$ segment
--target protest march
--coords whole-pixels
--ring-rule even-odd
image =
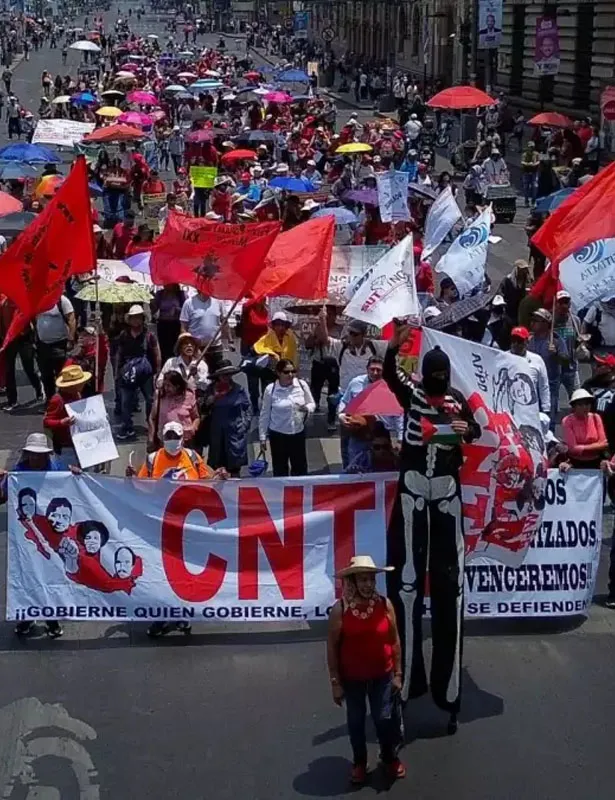
[[[506,98],[474,87],[419,87],[411,75],[361,63],[310,40],[299,8],[287,24],[267,15],[237,22],[216,4],[159,2],[100,9],[82,0],[64,0],[56,14],[8,10],[0,21],[8,144],[0,148],[0,424],[7,454],[0,476],[0,500],[6,510],[6,619],[14,647],[28,647],[44,634],[55,658],[77,625],[123,625],[166,655],[169,674],[180,641],[206,662],[211,626],[228,623],[229,637],[322,624],[322,676],[334,705],[345,706],[351,757],[349,780],[356,789],[370,781],[365,720],[369,702],[388,788],[412,772],[402,759],[405,725],[415,699],[429,694],[451,736],[464,721],[465,636],[480,619],[494,636],[514,624],[586,625],[597,595],[615,612],[615,537],[606,570],[599,570],[615,487],[615,164],[596,161],[589,123],[514,122]],[[508,240],[518,194],[503,153],[518,138],[529,257],[508,259]],[[36,115],[11,71],[26,67],[31,53],[59,66],[43,71]],[[330,69],[357,78],[357,112],[321,78]],[[457,114],[459,145],[444,156],[437,137],[442,112]],[[461,127],[468,112],[477,118],[475,150],[463,146]],[[396,101],[392,112],[378,110],[378,98],[388,92]],[[316,441],[327,459],[316,464]]]

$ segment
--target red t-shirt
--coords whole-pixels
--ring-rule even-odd
[[[115,258],[122,260],[125,255],[127,247],[135,234],[136,230],[133,226],[127,226],[123,221],[114,225],[112,237],[112,244],[114,251]]]
[[[241,320],[241,338],[242,344],[246,347],[252,347],[261,337],[267,333],[268,327],[268,313],[267,308],[255,303],[246,302],[243,306]]]

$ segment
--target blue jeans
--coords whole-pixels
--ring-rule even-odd
[[[121,386],[120,390],[121,402],[121,407],[122,429],[125,434],[133,432],[133,425],[132,418],[137,401],[139,390],[145,399],[146,413],[146,418],[148,421],[152,411],[154,394],[153,377],[149,376],[142,385],[126,386]]]
[[[537,176],[535,172],[522,172],[522,182],[524,195],[524,199],[526,204],[530,201],[535,202],[536,198],[537,182]]]
[[[399,701],[392,689],[392,672],[380,678],[367,681],[346,680],[342,681],[347,714],[347,726],[353,754],[354,765],[367,765],[367,747],[365,730],[366,714],[366,699],[369,699],[370,710],[380,746],[382,763],[391,764],[397,756],[397,749],[401,739],[400,720],[395,704]]]

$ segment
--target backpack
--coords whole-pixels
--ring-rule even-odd
[[[130,359],[120,368],[119,375],[120,385],[126,388],[132,388],[141,386],[154,373],[150,362],[147,356],[147,351],[150,333],[145,333],[143,341],[143,354]]]
[[[159,450],[148,454],[145,462],[147,473],[147,478],[152,478],[157,454],[158,454]],[[193,467],[198,470],[199,461],[199,457],[194,450],[187,448],[183,448],[189,457]]]

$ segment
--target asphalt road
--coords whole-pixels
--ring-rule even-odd
[[[198,626],[190,641],[177,635],[153,644],[145,637],[143,626],[68,623],[64,639],[15,641],[10,624],[0,625],[0,796],[9,800],[121,800],[132,798],[159,800],[294,800],[298,798],[344,798],[348,793],[349,750],[342,713],[329,699],[323,626],[303,624],[288,630],[270,626]],[[387,792],[393,800],[410,796],[430,800],[453,794],[459,800],[562,800],[610,800],[613,794],[610,766],[615,698],[611,687],[615,655],[615,615],[595,605],[586,624],[566,630],[555,626],[474,624],[469,626],[464,657],[466,669],[465,697],[458,736],[445,736],[445,717],[425,699],[411,703],[407,710],[407,779]],[[11,464],[28,431],[40,430],[41,417],[30,408],[18,414],[0,414],[0,462]],[[41,69],[58,70],[59,51],[44,51],[19,67],[14,82],[20,97],[36,107]],[[310,463],[317,469],[335,468],[338,444],[315,431],[310,444]],[[501,228],[494,270],[502,271],[519,254],[518,227]],[[386,788],[376,773],[371,785],[355,793],[362,798],[374,797]],[[123,446],[113,471],[120,475],[132,446]],[[4,575],[5,534],[0,535],[0,575]],[[378,749],[370,732],[370,754],[375,764]],[[147,24],[146,32],[159,33],[157,26]]]

